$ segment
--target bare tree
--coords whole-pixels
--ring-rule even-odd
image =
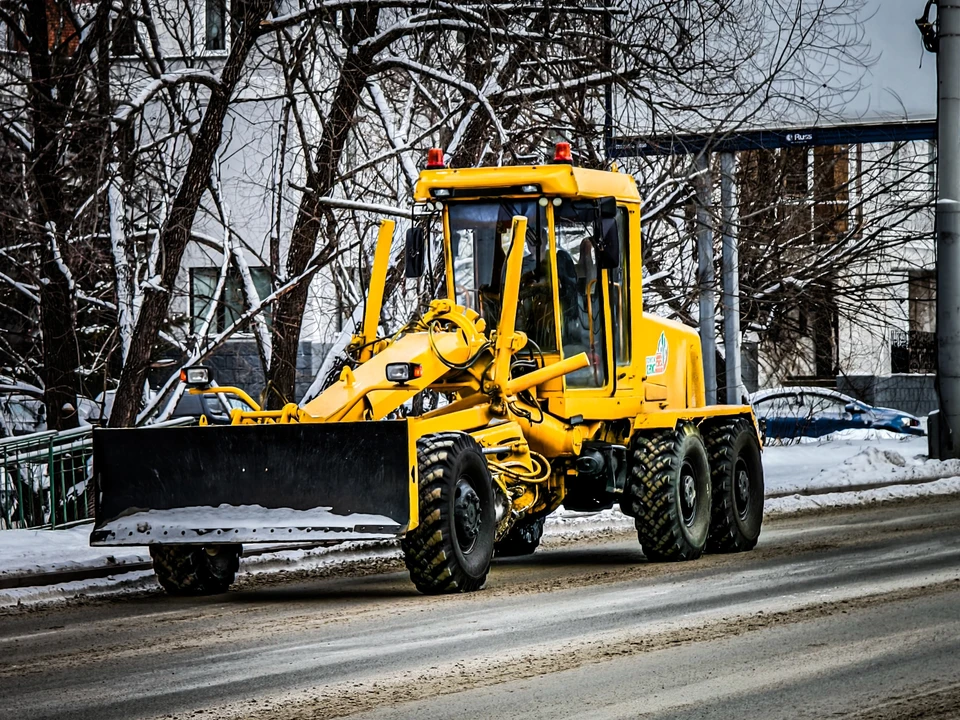
[[[674,127],[734,127],[801,107],[824,113],[856,80],[842,76],[841,66],[863,61],[855,22],[860,0],[786,5],[785,0],[568,2],[341,2],[310,0],[274,8],[264,0],[235,2],[221,29],[227,39],[218,53],[203,52],[210,26],[192,3],[127,0],[96,4],[30,4],[56,16],[28,31],[25,19],[29,3],[3,0],[0,20],[20,44],[0,58],[4,141],[12,159],[6,208],[34,208],[3,252],[19,264],[0,273],[4,309],[24,330],[0,349],[18,374],[46,374],[44,385],[78,391],[77,367],[103,389],[120,377],[112,424],[118,427],[173,408],[177,377],[161,378],[159,396],[143,398],[152,360],[172,352],[180,363],[200,360],[239,329],[252,329],[267,379],[266,400],[272,408],[294,400],[298,345],[306,322],[328,325],[327,338],[352,329],[378,214],[410,221],[409,197],[426,147],[443,146],[452,166],[542,161],[555,140],[573,141],[581,165],[604,166],[603,131],[656,133]],[[653,164],[636,169],[638,180],[654,205],[653,221],[682,217],[690,165]],[[651,243],[643,258],[654,285],[673,312],[685,314],[687,290],[672,287],[685,256],[668,232],[664,251]],[[58,77],[73,94],[55,91],[59,114],[37,129],[28,71],[31,41],[41,67],[51,53],[59,52]],[[170,313],[190,291],[185,257],[206,252],[213,274],[209,301],[187,319]],[[407,287],[395,269],[388,315],[403,316],[429,286]],[[254,157],[271,166],[237,195],[237,157]],[[270,225],[261,239],[243,224],[247,205],[262,209]],[[237,278],[244,301],[243,312],[224,313],[224,289]],[[43,325],[75,317],[81,333],[74,341]],[[29,345],[39,340],[61,355],[31,365]],[[53,225],[45,214],[56,202],[39,203],[39,178],[52,199],[63,194]],[[269,292],[255,286],[252,261],[270,270]],[[49,45],[50,22],[78,40]],[[58,149],[45,165],[31,161],[31,151]],[[617,98],[612,117],[605,117],[603,98],[609,88]],[[18,191],[17,177],[29,175],[26,193]],[[799,72],[815,60],[820,72]],[[58,408],[72,400],[56,394]]]

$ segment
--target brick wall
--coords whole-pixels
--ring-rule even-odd
[[[935,374],[895,374],[886,376],[864,375],[837,376],[837,387],[839,391],[872,405],[893,408],[922,417],[939,407],[935,386]]]

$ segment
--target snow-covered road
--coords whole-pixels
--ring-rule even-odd
[[[213,597],[173,598],[150,592],[124,602],[75,602],[62,606],[0,610],[0,691],[6,716],[27,720],[43,718],[117,720],[206,718],[210,720],[297,720],[349,716],[381,720],[417,717],[576,718],[796,718],[840,717],[875,720],[960,717],[960,635],[960,523],[960,497],[770,518],[756,549],[750,553],[709,555],[690,563],[647,563],[633,534],[618,533],[570,542],[550,537],[533,556],[495,559],[485,590],[467,595],[418,595],[399,559],[285,577],[244,575],[233,591]],[[879,704],[888,710],[860,714]]]

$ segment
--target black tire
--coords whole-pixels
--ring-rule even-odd
[[[545,518],[541,517],[532,520],[522,519],[513,526],[504,538],[495,545],[495,549],[497,557],[515,557],[533,554],[539,545],[543,534]]]
[[[711,482],[707,452],[697,426],[685,422],[675,430],[635,435],[631,442],[631,461],[621,506],[624,512],[634,518],[639,540],[645,555],[650,561],[665,562],[694,560],[702,555],[709,534],[711,511]]]
[[[496,519],[492,483],[488,468],[480,447],[473,438],[464,433],[453,432],[430,435],[418,441],[420,508],[420,524],[405,536],[401,543],[406,565],[417,589],[426,594],[469,592],[479,590],[484,586],[494,550]]]
[[[151,545],[150,549],[154,570],[161,585],[170,595],[193,596],[225,593],[234,581],[239,567],[240,545],[217,545],[207,546],[187,545]]]
[[[707,551],[714,553],[744,552],[754,548],[760,535],[763,516],[764,482],[760,445],[755,428],[749,420],[742,418],[713,427],[706,435],[706,445],[712,471],[712,485],[713,501],[711,527],[707,543]]]

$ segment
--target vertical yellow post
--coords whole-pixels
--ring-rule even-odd
[[[523,216],[514,216],[512,222],[512,239],[507,258],[500,317],[496,333],[492,378],[493,391],[500,395],[505,395],[509,374],[511,357],[516,348],[514,348],[515,323],[519,297],[519,287],[522,268],[523,254],[526,238],[527,218]]]
[[[387,274],[388,273],[395,222],[385,218],[380,224],[373,262],[367,300],[359,342],[361,349],[358,355],[358,360],[362,362],[369,360],[373,353],[372,343],[376,338],[378,329]]]

